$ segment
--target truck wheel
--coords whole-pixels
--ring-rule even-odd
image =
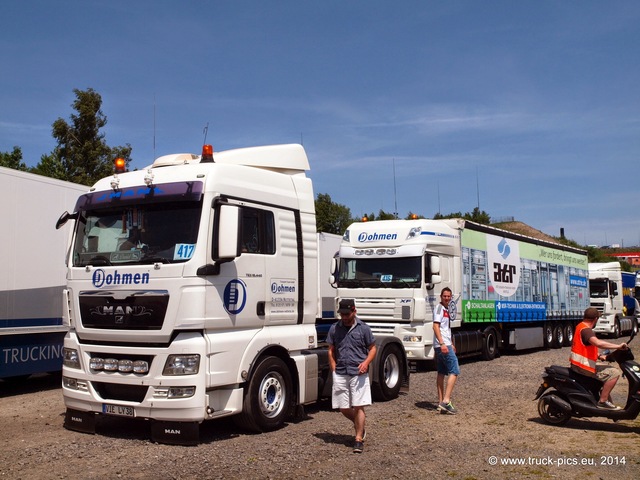
[[[550,322],[546,322],[543,327],[544,347],[547,348],[551,348],[553,344],[554,336],[553,326]]]
[[[553,342],[552,347],[557,349],[562,347],[564,343],[564,329],[562,324],[556,324],[553,328]]]
[[[574,331],[574,327],[571,323],[567,323],[564,327],[564,345],[567,346],[571,346],[573,342]]]
[[[499,351],[498,344],[498,336],[496,330],[492,327],[487,327],[483,333],[482,358],[487,361],[493,360],[497,356]]]
[[[621,333],[620,324],[618,319],[617,318],[615,319],[614,328],[612,333],[612,337],[615,339],[619,338]]]
[[[277,357],[267,357],[262,359],[254,372],[244,395],[243,410],[240,414],[235,416],[234,420],[240,427],[250,431],[259,432],[273,430],[283,425],[290,410],[293,394],[291,374],[285,363]]]
[[[382,354],[378,356],[379,366],[377,370],[377,378],[373,382],[372,388],[375,399],[381,401],[388,401],[397,398],[402,384],[402,371],[403,359],[400,348],[394,344],[390,344],[383,349]]]

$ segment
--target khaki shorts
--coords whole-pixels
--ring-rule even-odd
[[[611,379],[620,377],[620,372],[617,368],[607,364],[596,364],[596,377],[603,382],[605,382]]]

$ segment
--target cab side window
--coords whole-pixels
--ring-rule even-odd
[[[241,236],[241,248],[243,253],[266,254],[275,254],[275,232],[273,212],[246,207],[242,209]]]

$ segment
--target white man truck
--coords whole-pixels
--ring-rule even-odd
[[[61,215],[58,226],[73,218],[76,224],[69,250],[67,287],[65,291],[66,319],[70,329],[64,341],[63,386],[67,428],[94,433],[97,414],[150,419],[152,439],[161,443],[194,444],[199,442],[199,425],[203,420],[232,416],[240,426],[253,431],[267,431],[281,426],[292,412],[331,393],[327,348],[318,345],[315,323],[321,314],[319,279],[328,282],[331,259],[319,268],[319,244],[325,238],[317,234],[312,184],[305,172],[310,168],[306,154],[300,145],[265,146],[217,152],[205,144],[202,155],[180,154],[159,157],[150,167],[102,179],[78,199],[74,212]],[[405,355],[400,341],[379,338],[378,355],[369,370],[376,399],[394,399],[408,375]],[[338,247],[325,249],[333,255]]]
[[[580,320],[588,304],[587,255],[582,250],[521,235],[460,219],[435,220],[420,219],[361,222],[352,224],[345,233],[337,264],[333,268],[339,297],[354,298],[359,316],[369,324],[376,335],[390,335],[401,339],[410,361],[430,360],[434,358],[432,321],[434,308],[440,300],[441,289],[449,287],[453,296],[449,309],[457,352],[461,355],[481,354],[486,359],[493,359],[501,348],[526,349],[544,346],[559,347],[572,341],[574,324]]]
[[[623,272],[619,262],[608,262],[604,263],[589,263],[589,272],[590,305],[600,311],[600,316],[593,331],[617,338],[623,333],[638,329],[638,317],[640,310],[635,294],[636,274],[628,272]]]
[[[61,295],[65,282],[66,269],[64,262],[69,233],[68,229],[57,231],[52,227],[61,210],[73,207],[80,192],[86,192],[87,187],[12,169],[0,167],[0,202],[3,206],[0,212],[0,347],[0,377],[6,381],[17,381],[35,373],[60,372],[62,365],[62,346],[67,327],[63,325]]]

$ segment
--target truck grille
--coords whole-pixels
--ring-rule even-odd
[[[356,307],[358,317],[369,325],[375,333],[384,334],[392,334],[394,330],[394,325],[401,324],[410,324],[412,316],[412,308],[413,302],[409,302],[401,304],[400,300],[393,298],[356,298]]]
[[[143,292],[101,292],[81,292],[79,298],[81,323],[86,328],[128,330],[161,330],[169,300],[169,294],[165,291]]]

